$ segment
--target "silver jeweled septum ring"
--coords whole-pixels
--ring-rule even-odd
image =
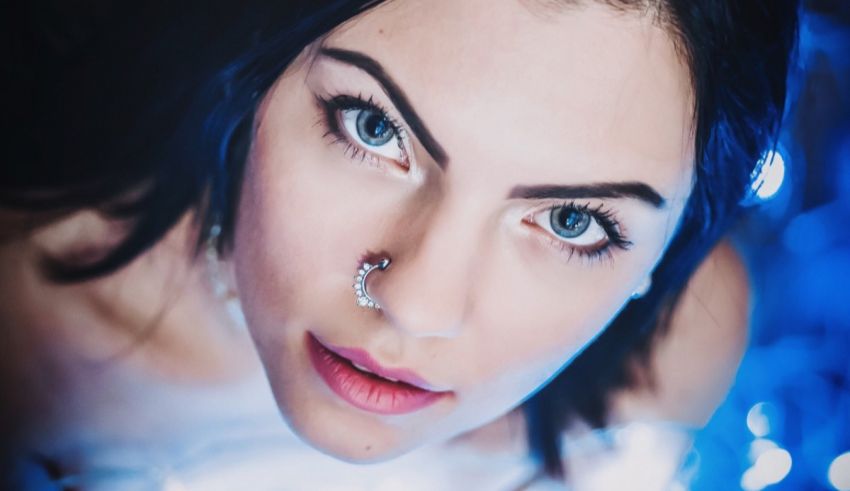
[[[355,282],[353,286],[355,291],[357,305],[365,308],[376,309],[381,309],[380,305],[368,294],[367,287],[367,278],[369,274],[377,269],[384,270],[390,265],[390,258],[385,258],[375,265],[365,261],[359,268],[355,277]]]

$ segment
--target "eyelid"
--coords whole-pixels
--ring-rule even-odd
[[[332,104],[339,110],[351,110],[356,109],[369,110],[369,109],[377,111],[387,118],[394,130],[397,131],[397,135],[407,143],[409,139],[409,132],[403,118],[394,116],[391,111],[386,108],[371,96],[365,98],[361,92],[356,96],[341,94],[327,98],[319,97],[322,102],[326,104]]]
[[[611,241],[610,234],[606,227],[597,216],[584,210],[559,206],[552,206],[547,210],[536,213],[532,217],[538,226],[559,241],[566,243],[574,247],[590,250],[596,248],[604,246]],[[564,237],[557,232],[552,222],[560,219],[558,213],[564,210],[575,211],[585,214],[588,221],[585,227],[575,237]]]
[[[326,96],[316,95],[317,102],[325,114],[325,119],[329,127],[329,132],[338,138],[343,138],[348,144],[358,147],[352,156],[356,155],[358,151],[364,153],[364,161],[367,153],[370,158],[378,160],[391,160],[396,165],[409,171],[412,166],[413,154],[407,128],[401,123],[386,109],[371,96],[365,98],[362,93],[355,96],[348,94],[341,93],[334,96]],[[341,120],[342,112],[348,110],[372,110],[378,112],[389,121],[399,145],[400,150],[403,155],[403,161],[399,162],[371,150],[355,141],[351,141],[354,137],[348,135],[349,131],[344,128]]]
[[[566,253],[568,260],[577,253],[582,256],[591,259],[603,258],[603,256],[609,258],[613,257],[613,249],[628,250],[634,244],[626,238],[619,220],[614,216],[614,212],[605,208],[603,203],[595,207],[589,204],[579,204],[575,201],[567,202],[560,201],[547,203],[534,208],[523,215],[522,222],[531,228],[536,229],[546,244],[559,252]],[[603,246],[596,248],[574,244],[554,234],[537,223],[534,217],[543,212],[552,212],[557,209],[566,207],[589,213],[594,223],[601,227],[606,235],[606,242]]]

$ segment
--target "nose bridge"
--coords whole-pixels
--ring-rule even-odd
[[[402,216],[393,243],[389,249],[393,261],[391,267],[379,275],[374,284],[369,286],[370,292],[374,291],[387,320],[396,327],[416,336],[432,336],[451,337],[458,333],[469,307],[476,263],[476,250],[483,230],[481,226],[487,219],[462,196],[444,197],[439,203],[426,208],[425,215],[412,219]]]

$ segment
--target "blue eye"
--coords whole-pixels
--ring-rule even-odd
[[[401,139],[397,127],[382,111],[372,108],[352,108],[350,109],[341,109],[340,114],[341,128],[343,137],[355,144],[361,149],[369,154],[389,159],[403,167],[407,167],[406,156],[402,148]]]
[[[577,206],[573,204],[567,204],[550,207],[532,214],[530,221],[534,223],[549,234],[560,243],[583,250],[589,250],[601,248],[612,242],[618,242],[620,238],[612,219],[599,210],[594,211],[585,206]]]
[[[387,164],[394,164],[406,173],[410,168],[405,131],[388,113],[369,98],[364,100],[361,96],[338,95],[329,99],[317,97],[320,108],[325,113],[324,122],[333,143],[342,143],[345,147],[345,154],[352,160],[371,163],[378,167],[382,167]]]
[[[575,253],[588,257],[598,257],[605,253],[610,254],[611,245],[627,251],[633,244],[627,240],[621,231],[619,223],[615,218],[612,212],[605,210],[602,205],[593,208],[589,205],[579,205],[572,202],[533,211],[522,220],[526,223],[533,224],[548,236],[547,243],[552,244],[557,250],[569,252],[570,257]]]
[[[570,207],[559,207],[551,210],[550,215],[550,224],[553,232],[560,237],[566,239],[573,239],[579,237],[587,231],[591,224],[592,220],[589,212]]]
[[[387,144],[395,135],[395,131],[391,122],[381,113],[372,109],[359,109],[356,118],[356,126],[357,134],[362,141],[367,145],[377,147]]]

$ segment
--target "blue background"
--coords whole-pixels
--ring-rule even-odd
[[[827,475],[834,459],[850,449],[850,0],[806,1],[797,65],[790,87],[791,101],[778,150],[786,163],[783,184],[769,200],[755,203],[733,236],[749,267],[754,294],[750,345],[728,398],[698,438],[691,464],[696,470],[692,490],[765,489],[773,490],[850,489],[833,485],[837,477],[850,481],[850,455],[845,456],[846,465],[835,464],[832,483]],[[754,473],[766,476],[763,480],[742,477],[755,466],[762,466]],[[757,465],[764,448],[775,448],[771,455]],[[767,179],[778,183],[778,173]],[[790,471],[782,472],[790,461]]]

